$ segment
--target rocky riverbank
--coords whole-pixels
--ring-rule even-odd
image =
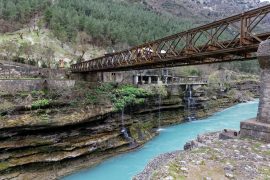
[[[134,177],[133,180],[168,180],[185,179],[189,180],[200,179],[204,179],[208,180],[215,179],[238,179],[242,180],[253,179],[270,179],[270,144],[249,139],[245,139],[234,136],[234,132],[232,135],[225,135],[229,133],[214,132],[198,136],[196,140],[189,142],[185,145],[185,151],[178,151],[161,155],[150,162],[146,167],[143,172]]]

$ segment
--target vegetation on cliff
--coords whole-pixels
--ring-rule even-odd
[[[154,94],[153,93],[149,91],[129,85],[122,85],[118,87],[110,83],[105,83],[93,89],[89,90],[86,94],[86,99],[85,103],[88,104],[98,104],[104,101],[100,101],[100,99],[104,99],[104,97],[107,101],[112,103],[116,111],[123,110],[126,106],[131,105],[135,105],[142,104],[145,102],[145,98],[150,96]]]
[[[123,109],[128,105],[137,105],[142,104],[145,102],[145,98],[150,96],[151,94],[151,92],[149,92],[141,88],[136,88],[132,86],[122,86],[121,88],[114,90],[111,96],[111,99],[114,105],[115,109],[119,110]]]

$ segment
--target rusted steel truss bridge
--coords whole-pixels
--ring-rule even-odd
[[[114,53],[108,54],[102,57],[75,64],[71,66],[71,71],[75,73],[102,71],[120,71],[127,70],[148,69],[169,67],[193,65],[206,64],[221,62],[239,61],[256,59],[256,53],[258,46],[262,41],[270,38],[270,5],[268,5],[217,21],[211,23],[160,39],[137,46],[129,49]]]

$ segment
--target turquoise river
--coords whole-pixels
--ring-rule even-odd
[[[208,118],[204,120],[195,121],[169,127],[165,128],[161,131],[160,130],[160,135],[156,137],[152,140],[144,145],[142,148],[130,153],[123,154],[107,160],[100,164],[94,167],[89,169],[83,170],[72,175],[65,177],[64,180],[130,180],[133,176],[142,171],[149,161],[160,154],[177,150],[183,149],[183,145],[188,141],[197,137],[198,134],[225,129],[234,129],[239,130],[241,121],[256,117],[258,106],[258,101],[253,101],[255,102],[243,103],[237,105],[219,112]]]

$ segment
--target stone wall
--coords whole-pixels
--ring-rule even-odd
[[[23,78],[45,78],[62,79],[66,78],[68,75],[67,71],[63,69],[55,69],[43,68],[39,68],[35,66],[13,62],[4,61],[0,60],[0,79],[9,79],[14,78],[18,79]]]
[[[26,91],[41,90],[45,88],[52,89],[69,89],[74,87],[75,83],[75,81],[73,80],[50,80],[42,79],[39,79],[35,80],[0,80],[0,91],[14,93],[22,91]]]
[[[132,84],[133,82],[133,74],[135,74],[131,71],[132,72],[95,72],[77,73],[72,73],[71,75],[71,79],[83,81],[94,82],[105,82],[110,83],[108,82],[121,83],[127,83]]]

